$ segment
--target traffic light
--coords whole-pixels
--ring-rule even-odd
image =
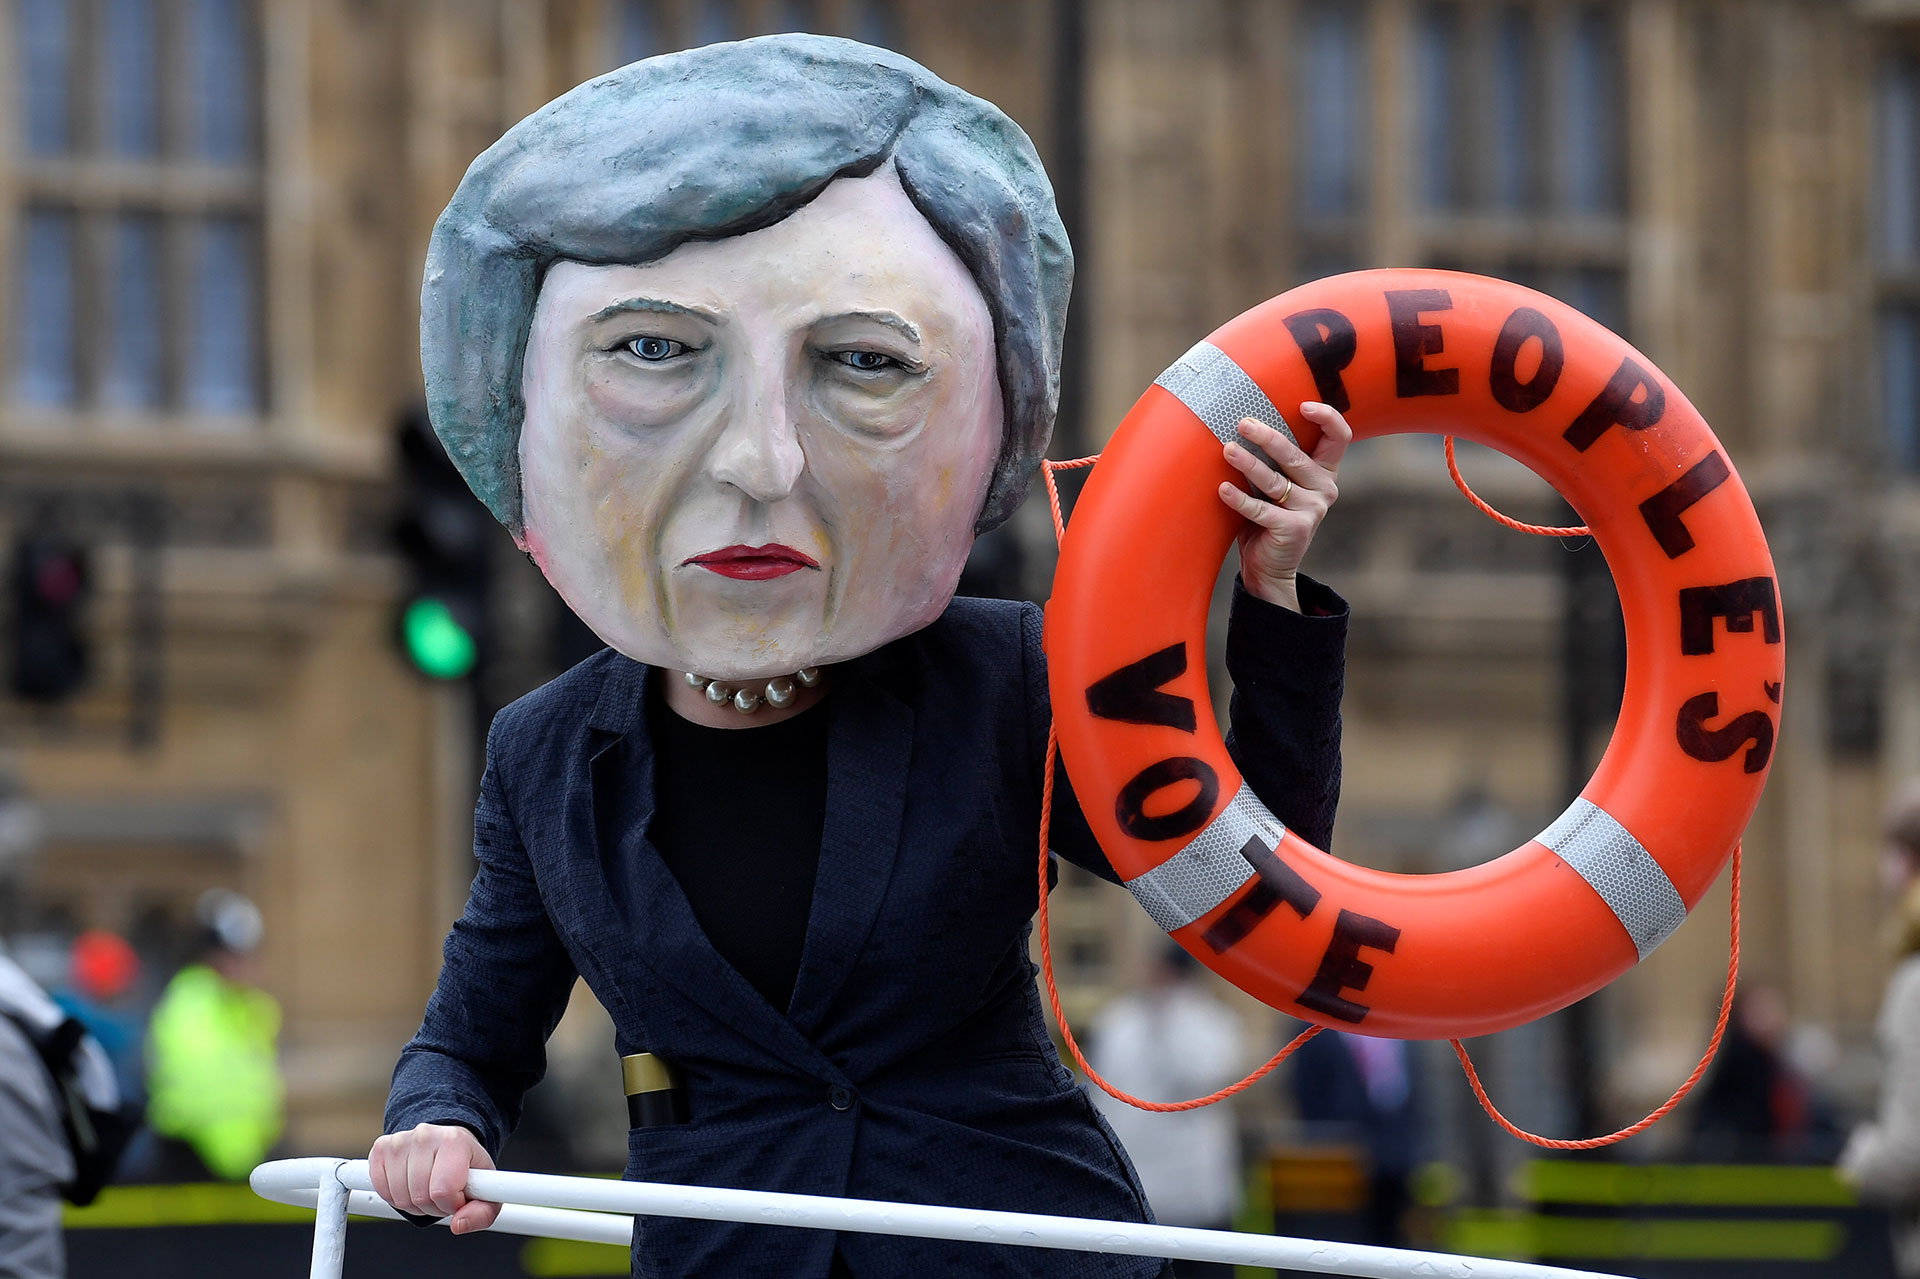
[[[83,629],[84,614],[91,592],[91,579],[85,549],[58,536],[31,532],[15,539],[10,574],[12,615],[8,638],[10,691],[19,699],[50,704],[70,698],[85,684],[91,668],[90,646]]]
[[[492,517],[473,495],[445,453],[422,411],[404,418],[398,431],[403,503],[395,528],[396,544],[410,570],[397,621],[398,638],[407,660],[422,674],[438,680],[459,680],[470,674],[485,654],[489,545],[492,538]]]

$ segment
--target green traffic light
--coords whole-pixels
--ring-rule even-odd
[[[473,668],[477,657],[474,637],[460,624],[442,601],[431,597],[421,597],[408,604],[402,616],[402,635],[409,658],[422,673],[436,679],[453,680],[465,677]]]

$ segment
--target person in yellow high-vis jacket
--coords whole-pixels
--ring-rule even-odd
[[[248,899],[218,890],[202,900],[200,914],[208,929],[202,957],[173,976],[153,1014],[147,1034],[149,1125],[163,1141],[162,1172],[186,1180],[206,1173],[223,1180],[243,1180],[277,1142],[284,1126],[284,1086],[276,1053],[282,1012],[276,1000],[249,980],[262,929],[259,912]]]

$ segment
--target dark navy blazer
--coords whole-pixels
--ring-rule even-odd
[[[652,756],[642,701],[653,670],[606,650],[502,711],[491,728],[476,818],[477,874],[421,1028],[396,1066],[386,1130],[430,1122],[468,1125],[496,1157],[545,1061],[543,1049],[578,972],[612,1016],[620,1054],[654,1051],[684,1072],[691,1122],[630,1130],[627,1178],[1150,1221],[1129,1159],[1057,1056],[1045,1026],[1027,948],[1037,892],[1034,853],[1049,710],[1039,608],[958,598],[932,626],[834,670],[828,722],[828,793],[819,872],[792,1006],[777,1010],[715,952],[646,833],[654,809]],[[1345,606],[1322,587],[1307,594],[1332,616],[1302,617],[1237,591],[1228,644],[1238,765],[1281,820],[1324,848],[1336,801]],[[634,1275],[824,1277],[837,1242],[830,1232],[649,1217],[635,1228]],[[837,1245],[857,1279],[919,1272],[984,1276],[1163,1275],[1156,1260],[847,1233]],[[1068,792],[1056,791],[1055,851],[1112,877]],[[751,784],[701,802],[753,805]]]

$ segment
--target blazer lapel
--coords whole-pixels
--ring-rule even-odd
[[[802,961],[789,1015],[803,1032],[817,1031],[857,961],[874,926],[894,871],[902,832],[915,722],[913,711],[872,677],[884,667],[880,654],[842,667],[828,699],[828,787],[821,853]]]
[[[652,669],[621,659],[630,672],[625,679],[609,678],[591,726],[604,737],[590,760],[596,856],[592,856],[602,900],[610,905],[613,927],[587,942],[617,984],[639,962],[742,1038],[813,1074],[824,1067],[824,1057],[716,951],[696,920],[681,887],[646,835],[655,807],[653,755],[642,707],[646,680],[655,677]]]

